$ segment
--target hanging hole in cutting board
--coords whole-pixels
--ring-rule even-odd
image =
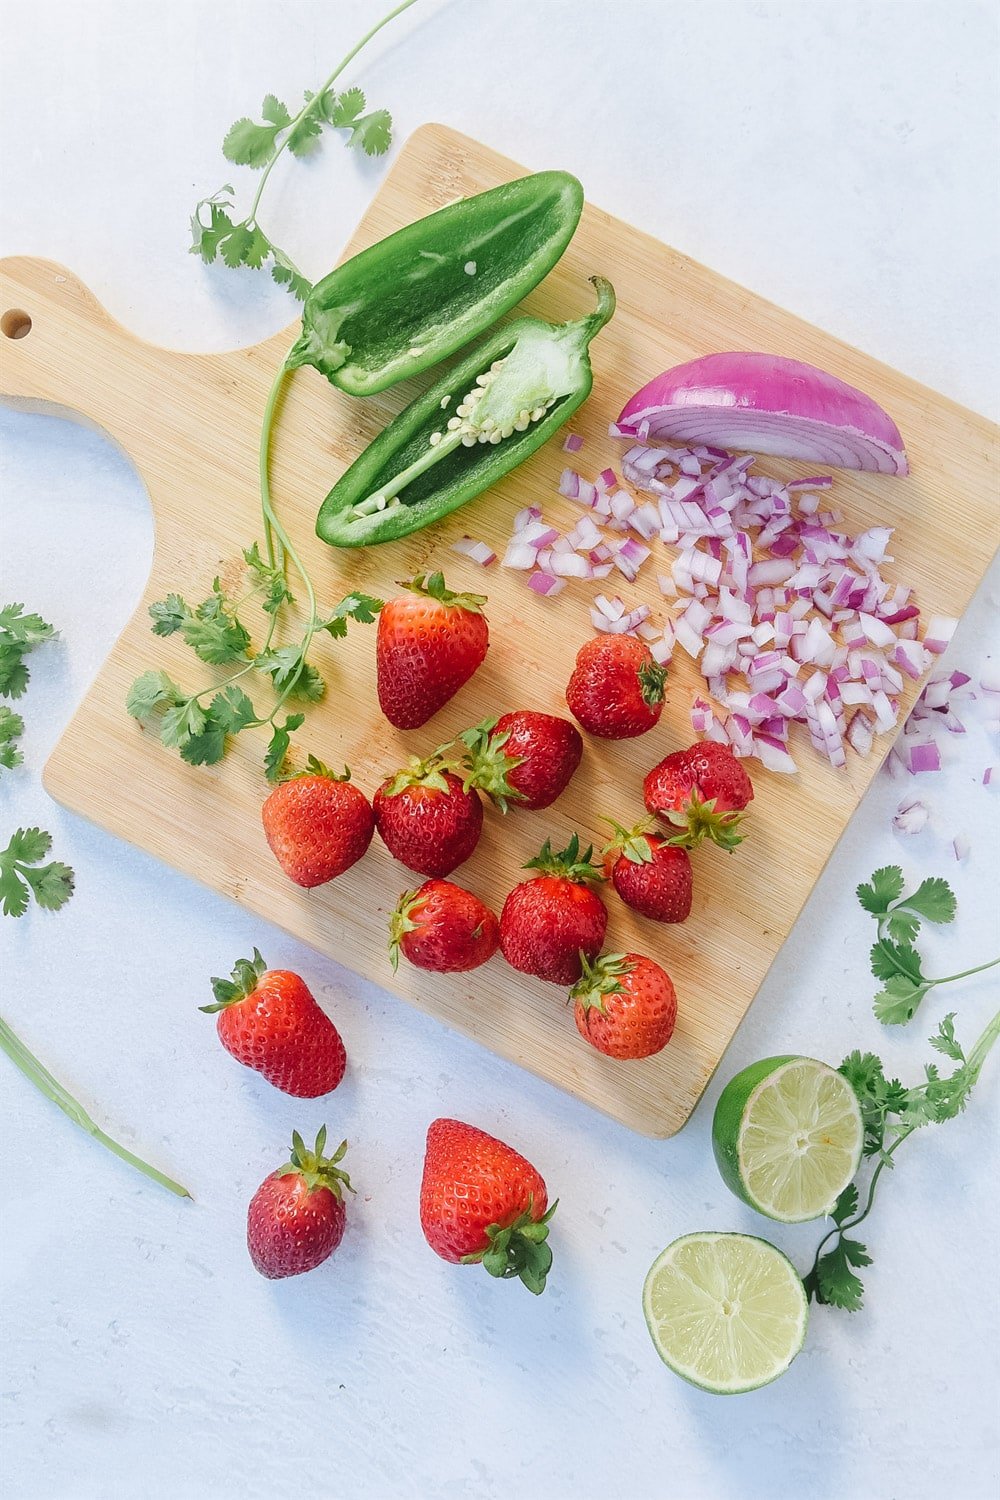
[[[9,309],[0,316],[0,330],[6,338],[13,339],[20,339],[26,337],[32,328],[32,319],[28,313],[20,309]]]

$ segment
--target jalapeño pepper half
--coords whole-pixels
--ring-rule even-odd
[[[436,364],[485,331],[533,289],[560,258],[576,228],[583,206],[583,189],[575,177],[559,170],[524,177],[448,206],[412,224],[349,259],[313,287],[304,303],[302,333],[288,358],[290,368],[311,363],[336,386],[355,396],[371,395]]]
[[[486,490],[537,450],[577,409],[592,390],[589,343],[614,313],[614,288],[600,276],[591,277],[598,294],[597,311],[578,321],[556,326],[534,318],[523,318],[505,325],[404,409],[346,471],[324,500],[317,521],[317,533],[325,542],[342,547],[364,546],[397,539],[434,522]]]

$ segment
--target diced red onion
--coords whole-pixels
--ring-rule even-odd
[[[941,767],[940,755],[937,746],[932,743],[917,743],[910,745],[907,755],[908,765],[911,774],[938,771]]]
[[[947,647],[957,626],[957,619],[952,617],[932,616],[928,622],[924,642],[925,648],[935,654],[942,654]]]
[[[960,862],[968,858],[971,848],[971,844],[968,838],[962,834],[957,834],[953,841],[953,848],[955,859]]]
[[[565,439],[563,445],[563,449],[568,452],[578,452],[583,448],[584,442],[583,438],[579,434],[569,433]]]
[[[527,581],[528,587],[541,596],[552,597],[562,591],[566,585],[565,580],[544,572],[536,572],[529,575]]]
[[[907,835],[918,834],[926,825],[929,818],[929,809],[925,803],[917,797],[908,795],[901,800],[893,819],[893,825],[897,832]]]
[[[454,543],[452,550],[469,558],[481,566],[487,567],[496,561],[496,554],[485,542],[477,541],[465,536]]]

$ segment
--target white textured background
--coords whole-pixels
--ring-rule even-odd
[[[851,892],[876,864],[902,858],[909,876],[946,872],[959,893],[960,921],[924,942],[931,972],[994,956],[1000,792],[978,784],[1000,751],[974,714],[942,771],[919,782],[934,807],[931,829],[904,842],[888,826],[901,788],[881,777],[852,824],[689,1127],[666,1144],[634,1137],[49,803],[39,769],[140,593],[152,549],[150,517],[135,474],[102,439],[54,420],[0,411],[1,588],[60,625],[63,640],[33,657],[24,768],[0,781],[0,832],[38,820],[78,872],[78,893],[62,914],[0,921],[2,1013],[112,1131],[189,1184],[197,1203],[176,1203],[77,1133],[0,1058],[3,1129],[0,1485],[6,1500],[219,1500],[275,1496],[484,1500],[518,1491],[563,1500],[847,1500],[867,1496],[996,1495],[998,1056],[991,1061],[968,1115],[908,1145],[864,1236],[875,1255],[863,1314],[816,1310],[806,1351],[779,1385],[726,1403],[685,1387],[660,1366],[644,1331],[639,1292],[650,1259],[676,1234],[702,1226],[772,1232],[721,1187],[708,1147],[711,1110],[723,1080],[758,1055],[796,1049],[837,1062],[854,1045],[879,1049],[908,1078],[919,1072],[938,998],[905,1034],[885,1035],[871,1017],[866,925]],[[612,0],[424,0],[354,68],[373,104],[393,107],[399,139],[428,118],[449,122],[529,165],[572,168],[595,201],[977,410],[998,414],[997,7],[993,4]],[[255,341],[288,321],[289,301],[253,273],[206,270],[184,252],[193,201],[232,175],[217,149],[227,126],[271,88],[288,99],[319,80],[382,8],[371,0],[141,4],[3,0],[0,249],[64,259],[122,321],[153,340],[202,350]],[[420,1238],[416,1204],[424,1128],[438,1112],[470,1118],[526,1149],[562,1200],[553,1235],[557,1267],[543,1299],[438,1262]],[[197,1010],[208,978],[253,944],[307,977],[346,1035],[352,1069],[332,1100],[295,1105],[229,1062]],[[309,1278],[271,1286],[254,1275],[242,1243],[245,1201],[280,1157],[291,1125],[310,1131],[324,1119],[352,1139],[350,1229],[337,1258]],[[329,140],[317,162],[276,171],[264,221],[313,276],[331,264],[383,172]],[[974,674],[1000,651],[1000,570],[994,569],[955,641],[951,659]],[[998,1002],[988,975],[953,992],[961,1037],[971,1040]],[[818,1228],[773,1231],[804,1268]],[[959,867],[949,852],[954,831],[970,834],[973,854]]]

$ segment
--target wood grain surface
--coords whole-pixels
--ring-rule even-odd
[[[594,1052],[578,1036],[560,989],[516,974],[498,957],[470,976],[426,976],[402,963],[394,978],[386,954],[386,918],[401,890],[418,883],[376,841],[362,863],[333,885],[307,893],[288,883],[265,846],[261,825],[263,739],[246,733],[217,768],[190,768],[124,714],[125,692],[139,671],[158,665],[193,687],[205,671],[182,645],[150,634],[147,605],[173,589],[201,598],[216,574],[236,577],[242,547],[261,535],[257,485],[257,435],[268,387],[296,332],[292,327],[255,347],[214,355],[186,354],[145,345],[115,322],[70,272],[49,262],[17,257],[0,265],[1,399],[24,409],[61,412],[102,428],[127,453],[145,482],[155,519],[156,553],[146,594],[46,766],[45,786],[63,804],[279,924],[320,951],[644,1134],[668,1137],[690,1113],[892,740],[837,773],[799,741],[797,778],[756,771],[748,839],[731,858],[713,849],[696,852],[694,913],[680,929],[651,924],[625,911],[611,891],[608,946],[650,952],[674,977],[681,1005],[677,1031],[666,1051],[645,1062],[617,1063]],[[632,391],[660,369],[716,349],[760,349],[813,361],[865,390],[889,409],[903,433],[913,472],[906,480],[838,472],[832,500],[850,531],[881,523],[898,528],[887,576],[914,586],[924,614],[961,614],[997,547],[997,431],[992,424],[840,342],[589,204],[560,265],[523,306],[553,321],[579,316],[593,305],[589,274],[608,275],[618,291],[618,315],[593,345],[594,395],[572,423],[586,445],[571,461],[590,476],[621,456],[606,427]],[[290,380],[273,448],[273,495],[325,602],[356,586],[387,597],[395,580],[441,565],[450,584],[488,592],[492,644],[486,663],[471,683],[423,730],[400,735],[379,716],[374,688],[374,628],[353,625],[345,642],[321,641],[314,652],[330,688],[297,738],[330,763],[350,762],[356,782],[368,793],[409,754],[424,751],[489,713],[520,706],[558,712],[577,648],[590,634],[587,584],[572,583],[558,601],[537,600],[518,573],[480,569],[449,549],[466,531],[502,550],[516,508],[533,501],[565,529],[580,512],[554,493],[566,458],[557,439],[490,493],[427,532],[369,551],[334,552],[314,537],[315,512],[334,479],[416,390],[415,384],[363,402],[350,399],[307,368]],[[688,715],[698,672],[678,649],[664,719],[648,737],[616,745],[588,741],[583,766],[566,794],[547,812],[488,815],[481,847],[456,877],[498,906],[544,838],[605,841],[607,815],[625,823],[642,815],[641,778],[655,759],[691,740]],[[427,125],[410,138],[345,251],[349,255],[459,195],[479,192],[524,170],[485,147],[442,126]],[[652,564],[625,594],[663,613]],[[790,477],[804,467],[761,461],[763,471]],[[219,964],[232,960],[221,937]]]

